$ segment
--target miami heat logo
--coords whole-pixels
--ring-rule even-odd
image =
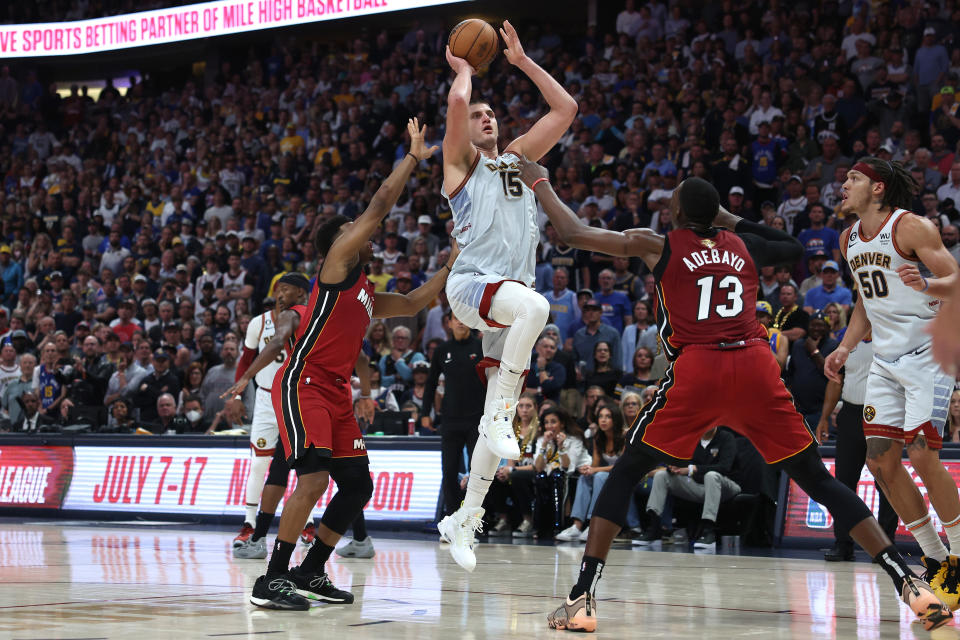
[[[702,245],[708,248],[713,248],[717,244],[713,241],[708,239],[704,239],[700,241]]]
[[[876,409],[872,406],[868,405],[864,407],[863,415],[865,421],[869,422],[873,421],[876,415]]]

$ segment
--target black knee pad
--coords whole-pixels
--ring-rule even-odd
[[[278,486],[286,488],[288,481],[290,469],[285,456],[283,447],[278,443],[273,455],[266,479],[265,484],[270,485]]]
[[[657,465],[658,459],[644,446],[636,446],[628,445],[624,453],[615,463],[597,499],[592,515],[600,517],[613,522],[621,526],[625,526],[626,516],[635,486],[642,481],[646,474]]]
[[[824,465],[814,444],[782,463],[782,468],[810,498],[826,507],[840,526],[845,530],[849,530],[867,518],[872,518],[872,514],[860,498],[851,490],[831,475]]]
[[[320,521],[333,532],[343,535],[373,495],[374,486],[369,470],[369,465],[366,458],[344,461],[334,460],[330,475],[337,484],[337,493],[331,500]]]

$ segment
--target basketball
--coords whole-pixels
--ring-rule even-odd
[[[450,33],[448,43],[452,54],[467,61],[475,70],[479,70],[487,66],[496,55],[498,42],[499,39],[495,29],[485,21],[478,19],[467,19],[456,25]]]

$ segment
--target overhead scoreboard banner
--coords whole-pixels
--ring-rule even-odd
[[[0,25],[0,58],[12,58],[75,55],[181,42],[195,39],[228,35],[267,29],[413,9],[465,1],[461,0],[218,0],[208,2],[86,20],[67,22]]]
[[[790,479],[789,484],[783,535],[785,539],[794,538],[812,538],[833,539],[833,518],[824,507],[810,498],[798,487],[794,481]],[[874,477],[864,465],[857,487],[857,492],[876,517],[879,507],[879,491],[874,484]],[[909,462],[904,459],[904,466],[920,490],[935,527],[939,534],[944,535],[942,525],[936,513],[930,505],[926,489],[921,479]],[[960,485],[960,460],[950,459],[943,459],[943,463],[956,484]],[[913,540],[902,521],[898,523],[897,537],[906,540]],[[832,475],[835,471],[835,459],[824,458],[823,462]]]

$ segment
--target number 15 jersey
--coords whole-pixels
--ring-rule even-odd
[[[454,223],[453,237],[457,240],[461,251],[452,269],[452,274],[476,274],[520,281],[528,286],[533,286],[535,278],[535,254],[540,237],[537,221],[537,208],[534,193],[519,179],[518,157],[511,153],[505,153],[492,160],[478,152],[465,180],[449,194],[443,193],[450,205]]]
[[[924,330],[939,308],[940,301],[904,285],[896,269],[905,264],[919,265],[918,257],[905,255],[896,242],[896,227],[904,215],[915,215],[903,209],[897,209],[889,214],[874,237],[863,234],[859,220],[851,227],[846,243],[841,243],[845,248],[845,258],[850,268],[873,331],[873,347],[875,355],[886,361],[893,361],[930,343],[930,337]]]
[[[757,338],[767,340],[767,332],[756,319],[758,276],[755,265],[744,243],[735,233],[721,229],[713,229],[711,235],[700,235],[689,229],[678,229],[667,234],[660,260],[654,270],[657,298],[657,325],[665,354],[669,360],[675,359],[685,345],[729,343]]]

